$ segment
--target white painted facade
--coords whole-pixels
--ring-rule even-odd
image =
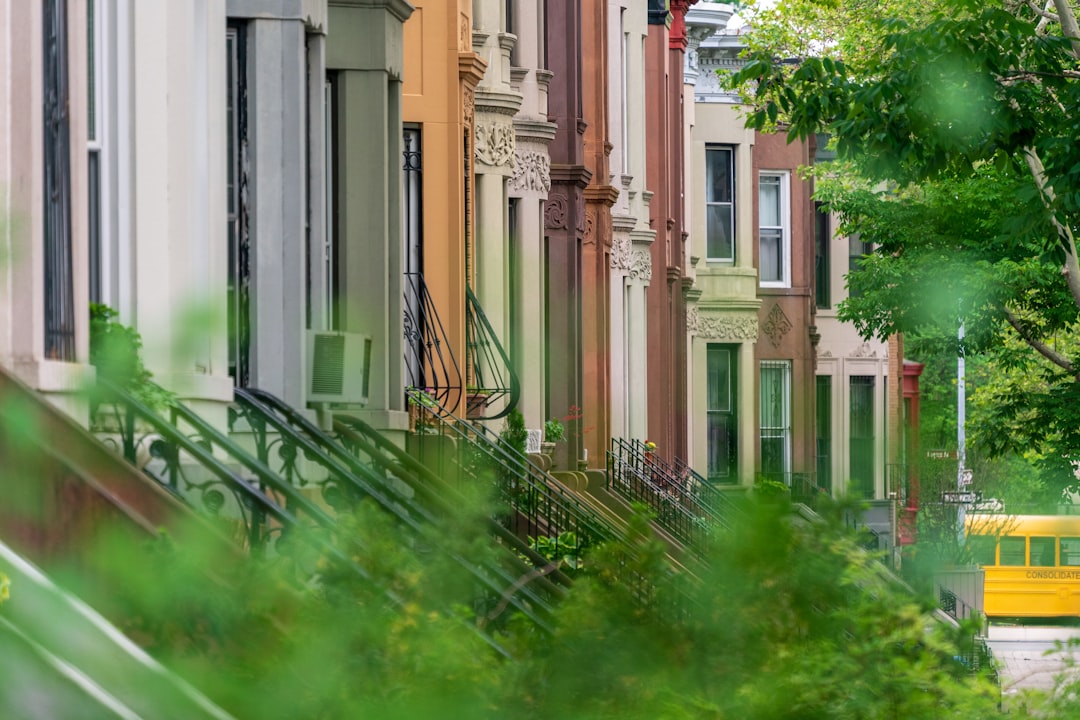
[[[649,248],[657,234],[649,225],[649,201],[652,194],[645,189],[646,171],[646,134],[644,44],[648,32],[646,4],[631,0],[608,0],[609,46],[608,72],[609,118],[611,184],[620,191],[612,210],[613,230],[611,257],[611,324],[610,347],[611,369],[611,433],[613,437],[646,439],[648,389],[646,291],[652,276],[652,264]]]

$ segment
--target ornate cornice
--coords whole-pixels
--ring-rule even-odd
[[[738,340],[756,342],[758,338],[758,323],[755,316],[748,314],[726,314],[722,315],[710,314],[702,314],[697,306],[687,309],[687,332],[703,339],[728,340]]]
[[[591,179],[592,175],[591,171],[583,165],[574,165],[558,163],[552,163],[550,171],[552,184],[560,184],[575,185],[582,189],[586,187]]]
[[[519,111],[523,101],[523,95],[519,93],[493,90],[488,87],[478,87],[476,91],[476,101],[477,111],[499,115],[512,116]]]
[[[475,159],[486,166],[499,167],[512,164],[514,160],[515,145],[513,128],[510,124],[490,121],[478,121],[475,128]]]
[[[550,170],[550,161],[547,153],[523,149],[517,146],[514,151],[514,163],[513,174],[510,181],[510,190],[519,192],[528,191],[547,192],[551,189]]]
[[[634,279],[650,281],[652,277],[652,260],[649,250],[642,248],[635,248],[632,252],[629,276]]]
[[[632,246],[629,237],[616,235],[613,239],[610,260],[610,267],[614,270],[627,272],[631,269],[632,255]]]

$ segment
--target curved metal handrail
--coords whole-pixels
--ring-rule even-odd
[[[345,498],[362,494],[371,498],[409,529],[428,540],[441,520],[453,512],[449,502],[417,479],[404,463],[388,461],[376,445],[393,446],[373,429],[369,436],[379,442],[373,444],[362,438],[356,439],[359,449],[372,464],[364,463],[300,413],[270,393],[253,389],[236,389],[236,399],[284,437],[297,444],[306,457],[318,463],[334,476],[335,481],[346,485]],[[486,587],[493,596],[508,599],[508,604],[518,609],[545,631],[552,631],[551,621],[552,601],[562,595],[563,590],[538,574],[535,582],[521,582],[522,577],[537,570],[520,561],[517,551],[529,555],[528,546],[504,531],[499,539],[513,551],[501,558],[505,565],[477,565],[459,554],[451,553],[450,557]],[[405,484],[424,502],[418,502],[393,488],[393,479]],[[543,558],[531,552],[532,558],[543,565]],[[515,591],[507,595],[506,589],[513,587]]]
[[[471,289],[466,286],[466,332],[467,368],[469,384],[474,388],[467,397],[468,407],[468,416],[475,419],[492,420],[507,416],[518,405],[521,390],[520,381],[512,365],[508,354],[486,316],[478,299]],[[505,398],[505,405],[498,406]],[[494,406],[499,410],[491,411]]]
[[[450,408],[457,407],[462,397],[463,386],[461,370],[422,273],[406,271],[403,275],[404,305],[405,363],[408,386],[425,391],[442,406]]]

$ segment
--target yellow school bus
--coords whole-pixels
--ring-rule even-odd
[[[984,612],[987,617],[1053,617],[1080,616],[1080,516],[1034,515],[995,515],[973,514],[966,517],[965,529],[975,562],[985,570]]]

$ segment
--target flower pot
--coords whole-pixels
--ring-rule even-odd
[[[467,418],[472,419],[482,419],[486,413],[488,405],[488,394],[483,392],[471,392],[467,394]]]
[[[556,443],[544,441],[540,443],[541,454],[549,456],[553,456],[556,448]]]

